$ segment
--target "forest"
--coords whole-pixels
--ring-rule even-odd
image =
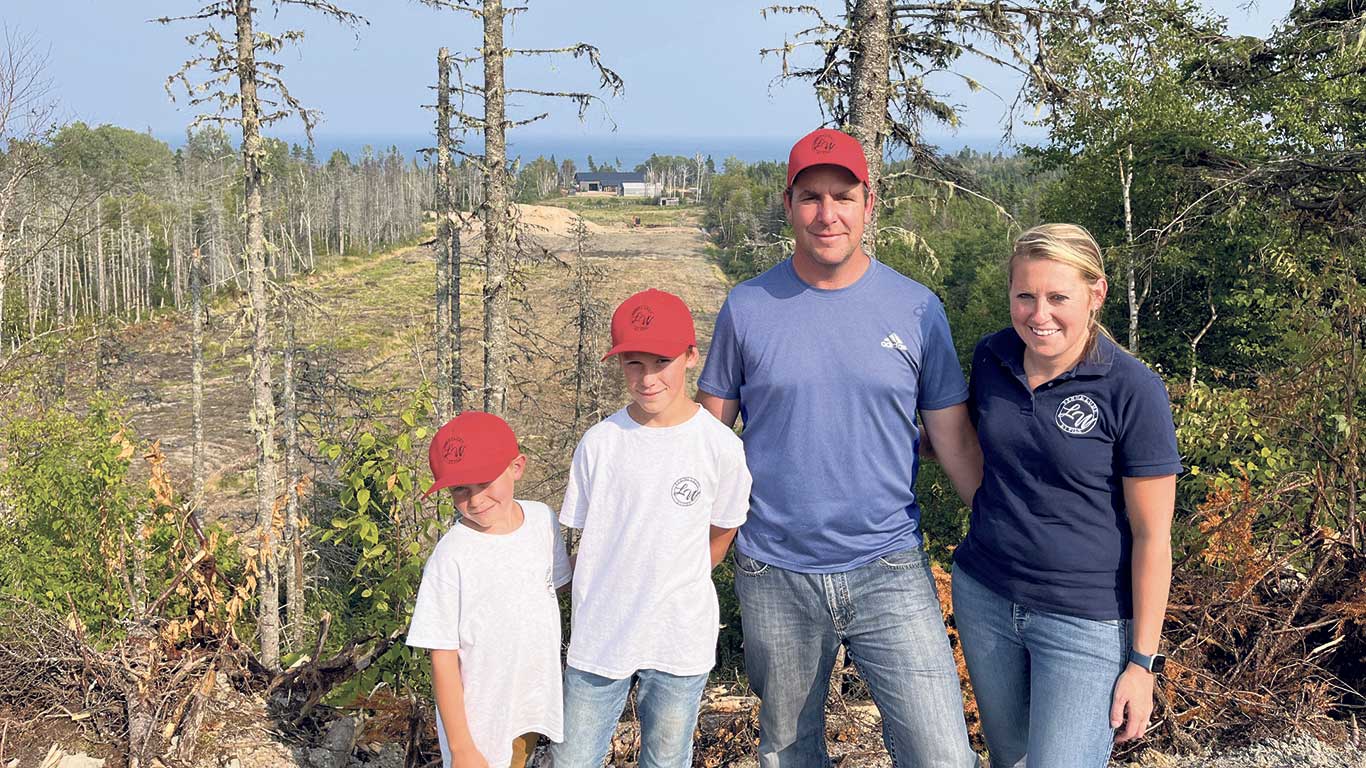
[[[339,767],[374,761],[389,743],[403,766],[437,764],[426,657],[402,644],[425,557],[455,514],[446,497],[427,498],[426,440],[449,416],[471,407],[504,415],[527,440],[533,498],[558,506],[575,441],[621,399],[613,368],[600,364],[611,306],[653,275],[610,255],[624,240],[705,231],[698,253],[735,284],[787,258],[794,240],[782,208],[785,162],[654,155],[634,169],[684,202],[675,214],[658,207],[565,196],[577,170],[628,170],[615,161],[508,157],[506,136],[548,109],[589,111],[630,83],[593,44],[526,50],[503,41],[510,17],[537,10],[493,0],[422,0],[453,19],[474,54],[432,50],[433,146],[416,158],[376,146],[354,158],[268,137],[274,125],[317,121],[288,89],[282,51],[308,46],[297,31],[270,29],[272,1],[214,0],[165,20],[168,47],[190,34],[184,69],[168,74],[167,90],[201,114],[178,147],[128,127],[58,122],[38,44],[12,30],[0,35],[0,725],[0,760],[47,752],[47,723],[125,766],[216,764],[204,737],[226,690],[259,698],[273,732],[299,754],[334,749]],[[965,370],[977,339],[1008,325],[1004,266],[1013,236],[1042,221],[1078,222],[1103,246],[1110,289],[1102,320],[1117,342],[1161,374],[1171,395],[1182,462],[1173,532],[1174,579],[1162,642],[1170,659],[1145,747],[1181,756],[1296,733],[1358,748],[1357,718],[1366,701],[1366,442],[1366,8],[1352,0],[1303,0],[1264,37],[1228,35],[1226,19],[1187,0],[973,2],[846,0],[833,12],[807,6],[767,9],[810,21],[803,33],[755,63],[811,92],[827,121],[864,142],[878,203],[868,251],[942,297]],[[1022,74],[1018,106],[1043,137],[1008,153],[944,152],[924,140],[927,125],[957,125],[957,107],[926,81],[975,57]],[[947,568],[968,516],[943,473],[931,464],[918,480],[928,547],[937,567]],[[728,562],[715,571],[723,622],[714,682],[728,701],[745,697],[739,611]],[[695,764],[734,765],[753,756],[753,713],[716,709]],[[548,90],[504,79],[505,58],[558,59],[564,84]],[[325,0],[294,0],[318,24],[358,25],[364,19]],[[355,321],[334,313],[341,297],[372,294],[374,313]],[[233,425],[239,457],[203,435],[218,419]],[[384,337],[380,312],[406,302],[403,330]],[[401,299],[385,291],[399,268],[423,292]],[[836,697],[861,698],[857,676],[845,670]],[[634,765],[629,742],[613,764]],[[343,339],[352,326],[376,335]]]

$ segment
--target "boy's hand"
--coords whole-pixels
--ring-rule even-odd
[[[468,749],[459,751],[452,751],[452,760],[454,768],[490,768],[488,762],[478,750],[473,747],[469,747]]]

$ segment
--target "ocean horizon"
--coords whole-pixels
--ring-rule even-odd
[[[526,163],[541,157],[572,160],[577,168],[587,170],[589,156],[598,165],[609,163],[622,170],[631,170],[654,154],[711,157],[719,169],[729,157],[748,163],[764,161],[786,162],[793,137],[717,136],[705,137],[604,135],[598,136],[533,134],[519,137],[515,131],[509,133],[508,156]],[[393,146],[405,157],[421,159],[423,150],[434,146],[433,136],[416,134],[355,134],[315,131],[313,150],[318,162],[324,162],[336,151],[342,151],[355,163],[368,146],[374,153],[385,153]],[[1014,146],[1001,144],[1001,136],[972,135],[926,137],[943,152],[954,153],[965,147],[983,153],[1011,155],[1016,151]],[[304,134],[267,132],[267,136],[300,145],[307,144]],[[156,134],[158,138],[177,149],[185,143],[185,134]],[[482,153],[482,141],[469,141],[462,149],[473,154]]]

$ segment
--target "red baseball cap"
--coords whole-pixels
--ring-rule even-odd
[[[611,348],[603,359],[625,352],[642,352],[661,355],[672,358],[684,353],[689,347],[696,345],[695,329],[690,310],[681,298],[669,293],[652,288],[633,295],[621,303],[614,312],[611,323]]]
[[[436,491],[447,487],[491,482],[496,479],[520,453],[514,432],[504,420],[494,415],[477,411],[466,411],[451,419],[436,432],[429,446],[429,463],[435,481],[423,496],[429,496]]]
[[[861,183],[868,184],[869,177],[866,159],[859,141],[847,134],[837,130],[822,128],[809,133],[793,145],[789,157],[786,186],[791,187],[796,176],[803,170],[816,165],[834,165],[849,170]]]

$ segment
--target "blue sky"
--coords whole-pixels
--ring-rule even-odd
[[[773,83],[780,67],[776,57],[759,58],[759,48],[779,46],[805,23],[803,18],[759,14],[766,3],[749,0],[531,0],[529,10],[515,18],[507,42],[516,47],[551,47],[582,41],[600,46],[604,61],[626,80],[626,94],[607,103],[621,137],[794,137],[815,126],[820,118],[812,90],[802,82]],[[409,0],[339,0],[342,6],[366,16],[370,24],[352,31],[317,16],[283,11],[278,19],[263,13],[262,28],[273,31],[302,27],[307,39],[280,56],[291,91],[305,104],[324,112],[319,141],[342,136],[413,136],[430,132],[432,113],[419,105],[432,103],[436,49],[471,52],[481,39],[477,22],[461,14],[430,9]],[[65,117],[93,123],[111,123],[168,136],[179,135],[193,115],[186,103],[171,104],[161,84],[191,52],[183,37],[197,30],[191,21],[163,27],[147,19],[193,11],[200,3],[189,0],[4,0],[0,24],[30,36],[49,53],[48,73]],[[1006,100],[985,93],[973,94],[947,80],[941,83],[966,110],[956,140],[981,145],[996,141],[1013,87],[1011,79],[977,66],[971,72]],[[586,90],[595,83],[585,63],[567,59],[511,61],[508,82],[543,88]],[[1217,0],[1209,6],[1229,18],[1231,32],[1262,35],[1289,10],[1290,0],[1270,0],[1243,8],[1234,0]],[[581,124],[566,105],[553,118],[522,130],[525,136],[610,138],[610,123],[595,109]],[[843,8],[842,0],[818,0],[814,3],[834,17]],[[276,134],[299,134],[298,123],[286,123]],[[520,116],[543,111],[528,101]]]

